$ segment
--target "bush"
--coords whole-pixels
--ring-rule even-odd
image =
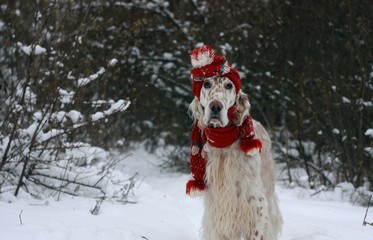
[[[130,104],[130,100],[108,98],[100,87],[103,83],[110,84],[110,80],[116,73],[119,64],[114,51],[97,61],[87,51],[98,43],[92,40],[86,27],[91,20],[91,11],[98,11],[100,6],[94,5],[90,8],[84,4],[60,3],[53,1],[25,4],[15,0],[15,2],[1,5],[0,34],[0,61],[4,63],[0,66],[1,85],[0,134],[0,193],[11,192],[16,196],[23,190],[38,198],[45,193],[46,188],[50,194],[63,193],[75,195],[104,195],[115,160],[110,160],[108,152],[101,147],[93,147],[88,141],[99,143],[105,141],[102,137],[105,123],[128,108]]]

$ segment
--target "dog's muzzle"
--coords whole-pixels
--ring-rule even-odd
[[[210,111],[210,117],[209,124],[214,125],[212,126],[217,127],[221,125],[222,125],[221,112],[222,108],[223,110],[223,105],[221,102],[214,100],[216,101],[212,101],[209,105]]]
[[[223,107],[222,103],[221,103],[218,101],[214,101],[210,103],[210,106],[209,106],[213,115],[219,115],[219,114]]]

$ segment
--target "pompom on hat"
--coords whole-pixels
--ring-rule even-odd
[[[192,65],[191,77],[192,79],[192,91],[195,96],[199,99],[200,97],[200,93],[203,83],[206,78],[214,77],[216,76],[229,78],[235,86],[236,94],[241,88],[241,83],[240,76],[237,70],[232,67],[226,60],[224,56],[217,56],[215,50],[211,46],[207,45],[203,45],[202,47],[194,49],[190,54],[190,58]]]

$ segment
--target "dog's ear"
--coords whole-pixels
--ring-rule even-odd
[[[245,118],[249,113],[251,107],[248,96],[240,90],[237,94],[236,99],[235,106],[234,106],[238,111],[240,116],[239,118],[239,122],[234,124],[239,126],[241,125]]]
[[[195,120],[199,120],[200,124],[202,121],[203,115],[203,111],[204,113],[203,107],[199,100],[196,98],[194,98],[194,99],[191,103],[189,107],[189,110]]]

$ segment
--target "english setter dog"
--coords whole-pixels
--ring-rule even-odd
[[[191,57],[193,67],[192,74],[194,99],[190,105],[190,110],[195,120],[195,125],[192,132],[191,161],[191,170],[194,178],[187,183],[187,191],[189,195],[203,194],[205,207],[202,226],[203,238],[207,240],[276,240],[282,228],[282,219],[275,191],[275,182],[274,163],[271,153],[271,142],[268,134],[260,123],[252,119],[249,113],[250,107],[248,96],[242,92],[239,74],[233,67],[226,62],[224,57],[216,56],[215,51],[206,45],[193,51]]]

